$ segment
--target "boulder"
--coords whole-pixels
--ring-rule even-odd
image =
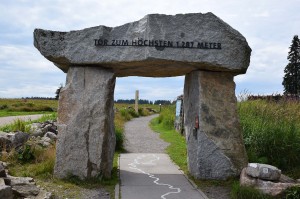
[[[39,137],[37,136],[43,137],[45,134],[46,133],[41,130],[43,129],[38,128],[40,129],[35,129],[32,134],[32,136]]]
[[[33,123],[32,122],[31,127],[30,129],[31,133],[35,130],[41,128],[42,124],[40,123]]]
[[[3,199],[13,199],[14,197],[12,190],[13,189],[9,186],[4,185],[0,185],[0,198]]]
[[[252,177],[262,179],[264,180],[277,181],[280,179],[281,175],[281,170],[271,165],[255,163],[249,163],[247,168],[246,169],[247,176],[248,175]]]
[[[6,177],[6,173],[5,168],[1,163],[0,165],[0,177]]]
[[[56,141],[57,137],[57,135],[55,133],[51,132],[47,132],[45,135],[45,137],[47,137],[54,141]]]
[[[263,193],[273,196],[278,196],[282,194],[287,188],[295,186],[300,186],[294,183],[289,183],[275,182],[262,180],[258,178],[250,177],[252,176],[247,175],[247,168],[244,168],[241,173],[240,178],[240,185],[243,186],[253,187],[259,190]]]
[[[21,146],[29,139],[30,135],[27,133],[22,132],[18,131],[20,132],[16,132],[12,138],[12,143],[15,148],[17,148]]]
[[[32,184],[23,184],[21,185],[14,185],[12,186],[12,190],[15,196],[19,197],[23,197],[28,198],[32,196],[36,196],[38,195],[40,191],[38,187],[36,185]]]
[[[110,71],[95,67],[90,67],[74,66],[69,69],[67,77],[67,85],[61,90],[58,111],[58,138],[56,148],[56,162],[54,170],[54,174],[60,178],[64,178],[71,174],[77,176],[82,179],[95,177],[101,175],[109,178],[111,174],[115,144],[114,120],[113,103],[115,80],[114,74]]]
[[[8,178],[10,179],[10,185],[12,186],[19,185],[34,184],[35,184],[34,179],[30,177],[18,177],[10,176],[9,174]]]
[[[224,179],[234,176],[239,176],[240,172],[248,163],[247,156],[241,132],[239,120],[237,115],[237,111],[235,91],[235,84],[233,80],[234,74],[217,72],[201,71],[195,71],[186,75],[184,89],[184,122],[186,137],[188,157],[188,167],[191,175],[198,179]],[[196,119],[199,125],[195,127]]]
[[[285,175],[281,174],[280,179],[279,177],[279,182],[286,183],[297,183],[297,181]]]
[[[246,72],[250,61],[250,56],[251,50],[245,38],[237,31],[212,13],[194,13],[190,14],[165,15],[161,14],[150,14],[137,21],[114,27],[98,26],[81,30],[66,32],[62,32],[39,29],[35,29],[34,34],[34,44],[40,53],[66,73],[71,66],[79,66],[88,65],[98,67],[111,69],[118,76],[136,76],[163,77],[184,75],[194,70],[227,71],[233,72],[237,74]]]
[[[12,147],[12,144],[11,137],[15,134],[11,133],[0,132],[0,151],[4,151],[8,152],[10,151]]]

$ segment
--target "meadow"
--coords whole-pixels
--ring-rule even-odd
[[[13,116],[22,115],[43,114],[45,114],[58,111],[57,110],[58,102],[57,100],[52,100],[32,99],[0,99],[0,117]]]

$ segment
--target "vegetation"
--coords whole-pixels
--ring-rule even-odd
[[[0,99],[0,117],[12,116],[23,115],[40,114],[44,114],[54,112],[57,110],[58,103],[56,100],[28,99]]]
[[[238,103],[238,109],[246,148],[250,162],[259,162],[274,165],[283,170],[284,173],[296,179],[300,177],[300,103],[296,101],[283,100],[279,101],[265,100],[251,100]],[[161,138],[170,143],[167,152],[171,158],[184,172],[188,174],[187,165],[187,159],[185,138],[174,130],[174,126],[175,106],[170,106],[162,110],[159,117],[152,120],[150,125],[155,131],[160,133]],[[224,182],[213,181],[195,180],[196,184],[201,187],[222,185],[223,186],[231,186],[231,198],[246,199],[268,199],[270,196],[265,195],[252,188],[245,187],[241,187],[236,179],[230,179]],[[300,188],[294,188],[286,190],[285,198],[299,198]]]
[[[159,116],[159,117],[153,119],[150,124],[151,128],[155,131],[160,133],[160,137],[165,141],[170,143],[166,150],[172,160],[186,173],[188,173],[187,162],[187,152],[185,138],[175,131],[174,126],[175,112],[175,108],[174,104],[169,106],[165,106],[162,110]]]
[[[300,178],[300,102],[285,101],[277,102],[258,100],[253,101],[247,101],[240,103],[238,107],[241,124],[243,131],[243,135],[246,148],[250,162],[257,162],[270,164],[276,166],[291,175],[295,178]]]
[[[151,101],[143,99],[139,99],[139,104],[154,105],[152,104],[156,105],[160,105],[158,104],[165,105],[170,105],[171,103],[171,101],[167,100],[157,100],[153,102],[154,101]],[[119,99],[115,101],[115,103],[122,104],[134,104],[135,102],[135,100],[133,99],[125,99],[127,100],[121,99]]]
[[[22,147],[17,150],[13,150],[9,153],[3,152],[0,156],[1,161],[10,162],[9,169],[11,175],[20,176],[27,176],[34,177],[38,184],[54,192],[54,194],[66,198],[80,198],[80,195],[83,189],[104,188],[111,194],[111,198],[114,198],[114,188],[118,180],[117,170],[118,166],[117,160],[120,152],[124,151],[123,147],[124,139],[124,134],[123,136],[125,122],[137,117],[151,114],[151,110],[157,111],[159,107],[155,105],[140,105],[140,107],[137,114],[128,104],[115,104],[115,130],[117,143],[112,174],[112,179],[105,179],[100,176],[90,180],[81,180],[75,176],[70,176],[66,179],[63,180],[57,179],[53,176],[53,172],[55,161],[55,145],[47,148],[41,146],[30,140]],[[53,113],[44,115],[41,119],[32,121],[25,122],[21,120],[16,120],[11,124],[1,127],[0,131],[10,132],[17,131],[29,132],[30,127],[28,124],[35,122],[42,122],[48,120],[54,120],[58,117],[56,112],[51,112]],[[9,107],[16,107],[15,104],[19,104],[21,106],[28,106],[28,103],[32,103],[34,107],[39,107],[42,105],[57,108],[57,101],[51,100],[13,100],[1,100],[1,105],[6,104],[6,108],[10,113],[15,111]],[[21,112],[23,113],[28,115],[28,112]],[[19,112],[14,112],[18,115]]]
[[[288,65],[285,67],[284,72],[285,73],[282,84],[283,84],[284,88],[284,93],[286,94],[290,94],[299,96],[300,94],[300,43],[299,39],[297,35],[295,35],[293,39],[291,44],[289,53],[287,58],[289,61]]]

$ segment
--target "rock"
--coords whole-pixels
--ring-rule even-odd
[[[115,76],[111,71],[95,67],[76,67],[71,67],[68,72],[66,85],[61,91],[58,112],[58,138],[56,148],[56,162],[54,170],[55,177],[64,178],[71,174],[80,177],[81,179],[95,177],[100,174],[109,178],[111,174],[115,144],[113,105],[113,100],[115,81]]]
[[[6,185],[5,182],[6,181],[2,178],[0,178],[0,186],[2,186]]]
[[[202,13],[195,13],[191,14],[180,14],[176,15],[150,14],[137,21],[113,28],[104,26],[99,26],[76,31],[65,32],[51,31],[39,29],[35,29],[34,34],[34,45],[40,52],[44,56],[65,72],[72,66],[92,65],[104,68],[109,68],[113,70],[117,76],[139,76],[162,77],[183,75],[195,70],[228,71],[239,73],[245,73],[249,65],[251,50],[245,38],[237,31],[212,13],[200,14]],[[95,46],[95,39],[107,40],[109,45],[113,45],[113,40],[121,40],[128,41],[128,46]],[[185,47],[193,45],[185,41],[193,42],[194,48],[182,48],[182,41]],[[140,47],[135,44],[139,39],[144,40]],[[157,40],[158,44],[151,46],[150,42]],[[213,49],[203,49],[206,47],[200,45],[207,45],[207,48],[215,48]],[[202,49],[197,49],[198,44]]]
[[[57,137],[55,133],[51,132],[47,132],[45,135],[45,137],[47,137],[51,139],[52,140],[56,141]]]
[[[9,152],[10,151],[12,147],[12,144],[11,137],[15,134],[11,133],[0,132],[0,151],[4,152],[3,151]]]
[[[246,172],[249,176],[265,180],[276,181],[278,181],[280,178],[281,174],[281,170],[273,166],[265,164],[253,163],[249,163],[247,168],[246,171]]]
[[[13,196],[12,190],[10,186],[2,185],[0,185],[0,198],[3,199],[11,199],[15,198]]]
[[[30,135],[28,133],[20,132],[16,132],[12,138],[12,143],[15,148],[17,148],[21,146],[29,139]]]
[[[273,196],[278,196],[282,194],[286,189],[290,187],[297,186],[297,184],[291,183],[285,183],[277,182],[277,183],[269,181],[265,181],[257,178],[252,177],[248,175],[247,174],[247,168],[244,168],[241,173],[240,178],[240,183],[242,186],[246,186],[253,187],[259,190],[263,193]]]
[[[37,129],[33,131],[32,135],[36,137],[41,136],[39,137],[43,137],[45,134],[46,133],[41,130],[43,129]]]
[[[35,184],[34,180],[32,179],[34,178],[28,177],[18,177],[10,176],[9,174],[8,178],[9,178],[11,182],[10,184],[11,186],[18,185],[33,184]]]
[[[286,183],[296,183],[296,180],[293,179],[285,175],[281,174],[280,179],[279,177],[279,182]]]
[[[235,85],[233,81],[233,74],[217,72],[194,71],[186,75],[184,90],[184,122],[186,137],[188,157],[188,166],[190,174],[198,179],[225,179],[232,176],[238,176],[240,172],[247,164],[247,156],[242,137],[240,125],[237,113],[237,109],[235,91]],[[199,128],[195,129],[195,123],[198,118]]]
[[[52,125],[50,124],[45,125],[42,129],[42,130],[44,133],[48,132]]]
[[[6,177],[6,173],[5,168],[1,163],[0,165],[0,177]]]
[[[297,179],[296,182],[300,184],[300,179]]]
[[[34,198],[37,199],[51,199],[52,197],[52,193],[50,192],[48,192],[44,190],[40,190],[39,194]]]
[[[15,195],[19,197],[27,197],[36,196],[38,195],[40,191],[36,186],[37,185],[31,184],[26,184],[22,185],[14,185],[12,186],[12,190],[14,194]]]
[[[1,165],[6,169],[8,165],[8,163],[1,161],[0,160],[0,165]]]
[[[42,127],[42,124],[40,123],[32,123],[31,126],[32,129],[37,129]]]

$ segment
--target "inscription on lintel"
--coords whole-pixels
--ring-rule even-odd
[[[111,40],[103,39],[94,39],[94,45],[97,46],[109,46],[120,47],[124,46],[145,47],[166,48],[180,48],[201,49],[216,49],[221,51],[222,47],[221,43],[215,42],[205,42],[185,41],[178,41],[158,40],[148,40],[140,39],[136,40],[118,39]]]

